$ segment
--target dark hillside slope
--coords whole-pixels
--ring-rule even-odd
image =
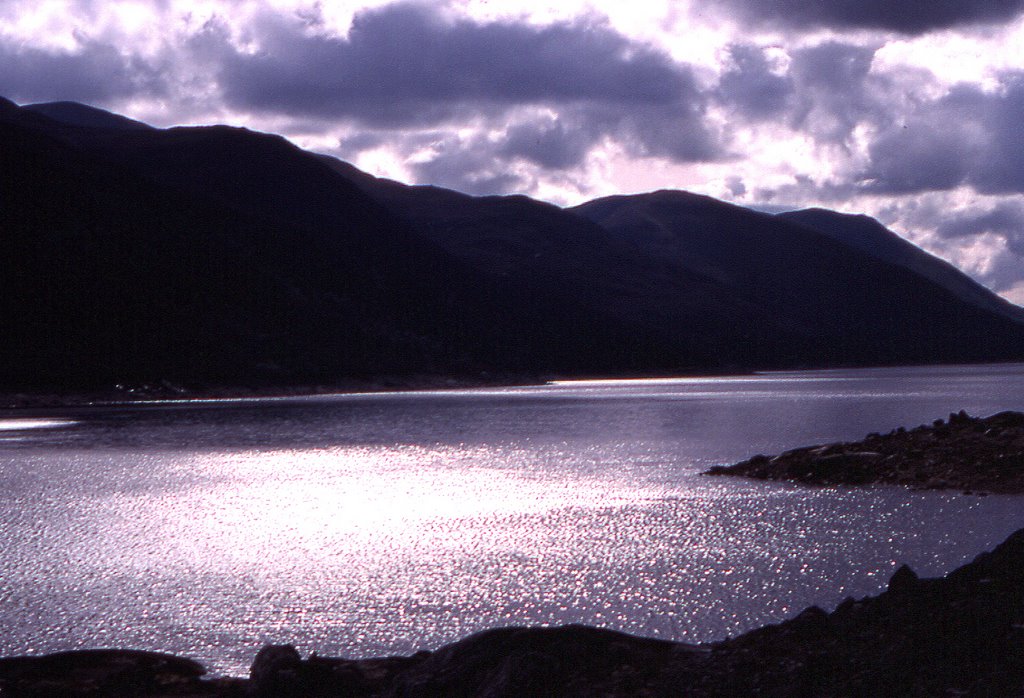
[[[154,129],[93,108],[65,103],[21,108],[0,99],[0,224],[8,251],[0,265],[0,315],[6,338],[0,349],[0,388],[57,390],[167,381],[193,388],[333,384],[350,380],[409,382],[425,375],[468,378],[636,374],[923,362],[1024,359],[1024,326],[969,302],[921,275],[797,223],[679,192],[602,199],[569,211],[520,196],[473,197],[434,187],[411,187],[372,177],[338,161],[303,151],[282,138],[229,127]]]
[[[311,244],[370,268],[389,280],[378,285],[378,294],[418,332],[440,331],[439,339],[464,350],[490,370],[535,375],[683,369],[707,365],[709,355],[692,356],[655,333],[638,332],[634,322],[621,320],[585,301],[586,288],[559,288],[557,296],[529,273],[511,273],[453,253],[387,203],[376,200],[317,156],[302,151],[279,137],[226,127],[206,127],[129,134],[63,129],[59,137],[97,156],[111,160],[173,191],[207,198],[244,213],[292,227],[296,247]],[[420,326],[433,318],[431,327]]]
[[[901,269],[853,247],[784,220],[679,191],[632,197],[612,197],[566,211],[522,197],[472,197],[431,186],[408,186],[370,176],[343,162],[324,160],[441,247],[474,266],[542,286],[553,299],[570,292],[592,308],[666,340],[706,366],[761,367],[887,364],[913,362],[1003,360],[1024,357],[1021,324],[966,303],[913,270]],[[968,279],[981,295],[989,293]]]
[[[426,338],[404,337],[386,325],[387,311],[368,293],[373,281],[358,264],[334,260],[329,265],[317,249],[296,250],[288,242],[291,231],[194,198],[173,194],[116,168],[96,162],[47,137],[9,123],[0,123],[0,195],[7,204],[0,209],[0,223],[5,235],[0,313],[5,327],[5,340],[0,347],[0,380],[8,387],[97,387],[123,383],[166,380],[195,385],[314,380],[338,371],[359,375],[392,367],[387,364],[402,358],[430,364]],[[315,282],[326,277],[337,278],[332,299]],[[376,356],[358,347],[373,342]],[[282,275],[287,268],[302,269],[302,274]]]
[[[659,356],[636,356],[626,370],[666,371],[675,368],[741,368],[766,365],[799,363],[804,357],[792,355],[794,337],[789,327],[723,288],[717,281],[646,253],[634,243],[622,239],[590,221],[552,205],[517,196],[473,197],[433,186],[410,186],[371,177],[335,160],[338,169],[426,237],[466,263],[504,279],[518,295],[532,294],[548,299],[550,308],[582,306],[589,315],[603,318],[609,326],[629,326],[634,337],[648,337],[671,350]]]
[[[128,382],[168,380],[193,385],[299,384],[388,375],[472,375],[490,369],[527,370],[524,346],[517,331],[522,325],[493,288],[439,251],[428,257],[423,250],[398,248],[393,255],[382,241],[402,232],[370,214],[348,218],[344,238],[320,236],[302,226],[226,204],[224,200],[162,185],[23,124],[9,108],[0,117],[0,226],[5,234],[2,311],[6,339],[0,348],[0,378],[7,387],[96,387]],[[371,213],[377,205],[362,197]]]
[[[0,220],[9,248],[1,270],[5,292],[0,308],[8,339],[0,349],[0,381],[6,388],[92,388],[127,383],[170,381],[188,386],[302,385],[384,377],[400,381],[425,374],[454,377],[564,375],[684,367],[676,348],[657,338],[642,336],[570,300],[560,305],[533,287],[515,288],[498,275],[472,267],[420,235],[316,158],[275,137],[227,128],[132,130],[72,126],[7,103],[0,105],[0,192]]]
[[[23,106],[25,110],[40,114],[53,121],[72,126],[80,127],[125,130],[153,130],[153,127],[141,122],[97,108],[75,102],[65,102],[40,103]]]
[[[650,194],[604,198],[571,209],[624,239],[642,247],[651,256],[669,260],[684,269],[716,279],[736,297],[761,308],[766,315],[790,324],[805,337],[809,362],[819,365],[921,363],[1020,359],[1024,345],[1021,324],[977,307],[910,269],[892,264],[805,226],[698,195],[663,190]]]
[[[998,313],[1018,321],[1024,321],[1024,308],[1012,304],[973,280],[950,264],[933,256],[889,230],[876,220],[866,215],[845,214],[818,208],[811,208],[779,214],[775,217],[804,225],[841,242],[871,255],[883,261],[902,266],[938,284],[963,300],[986,310]]]

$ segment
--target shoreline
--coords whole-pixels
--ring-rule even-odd
[[[563,383],[582,382],[659,381],[664,380],[739,377],[773,373],[740,368],[718,371],[694,369],[684,372],[662,373],[562,375],[488,374],[475,377],[434,375],[398,376],[381,376],[371,379],[352,379],[326,384],[268,385],[264,386],[225,385],[196,388],[177,385],[167,381],[135,386],[117,386],[107,389],[70,391],[30,390],[0,391],[0,410],[49,409],[144,406],[148,404],[177,404],[299,399],[336,396],[369,395],[433,391],[538,387]],[[825,370],[808,368],[792,370]]]
[[[526,695],[575,696],[723,696],[746,695],[801,696],[879,695],[924,696],[947,695],[1021,695],[1024,685],[1024,532],[1023,528],[989,551],[941,578],[921,579],[906,565],[898,569],[881,595],[844,600],[831,614],[813,605],[785,622],[762,627],[724,641],[695,645],[645,638],[582,625],[541,628],[506,627],[484,631],[437,649],[404,656],[353,660],[337,657],[301,657],[291,645],[267,645],[256,654],[248,677],[204,678],[205,668],[190,659],[161,653],[126,650],[85,650],[38,656],[0,658],[0,696],[330,696],[426,698],[440,696],[479,696],[510,698]]]
[[[836,442],[795,448],[775,456],[759,455],[732,465],[712,467],[702,474],[713,476],[731,476],[765,480],[786,481],[815,486],[851,485],[856,486],[879,484],[898,485],[921,490],[957,490],[970,494],[1024,494],[1024,413],[1012,411],[1001,412],[987,417],[973,417],[962,411],[948,415],[948,420],[937,419],[931,424],[911,428],[899,427],[886,434],[873,433],[856,442]]]
[[[861,370],[908,369],[931,369],[960,366],[979,367],[1001,367],[1019,365],[1024,371],[1024,362],[947,363],[867,366],[810,366],[775,369],[760,369],[737,367],[717,369],[693,369],[667,373],[638,373],[570,375],[484,374],[477,376],[418,375],[410,376],[387,375],[364,379],[350,379],[329,383],[266,385],[216,385],[201,387],[188,387],[165,380],[137,385],[120,385],[99,389],[63,390],[26,388],[0,391],[0,411],[68,409],[98,407],[127,407],[151,404],[176,404],[298,399],[334,396],[483,388],[507,388],[541,386],[560,383],[593,381],[604,382],[742,377],[763,376],[767,378],[808,373]]]

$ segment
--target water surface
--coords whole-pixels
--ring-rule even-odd
[[[241,674],[263,642],[293,642],[303,651],[364,657],[434,647],[480,629],[509,624],[585,623],[693,642],[717,639],[790,616],[812,603],[832,608],[844,598],[878,592],[898,565],[907,562],[924,575],[944,574],[1024,525],[1019,498],[909,492],[891,487],[818,489],[699,476],[708,466],[810,444],[925,423],[962,408],[979,415],[1024,407],[1024,365],[781,373],[729,378],[563,383],[550,386],[81,409],[0,417],[0,655],[126,645],[191,655],[219,673]]]

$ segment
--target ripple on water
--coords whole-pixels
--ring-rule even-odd
[[[436,646],[484,628],[513,623],[544,625],[579,622],[694,642],[716,639],[784,618],[811,604],[833,607],[845,597],[879,592],[898,565],[908,563],[922,575],[941,575],[1024,525],[1024,509],[1016,498],[917,493],[891,488],[808,488],[697,476],[709,464],[824,439],[859,437],[869,430],[922,422],[974,400],[982,414],[1013,406],[1024,385],[1016,372],[999,375],[1007,397],[1000,403],[987,369],[960,382],[945,374],[913,373],[895,384],[891,374],[851,372],[821,380],[757,377],[759,393],[781,380],[775,396],[751,398],[749,380],[646,383],[632,399],[621,385],[571,387],[574,397],[535,388],[521,396],[366,397],[212,409],[127,411],[45,423],[74,429],[0,427],[26,440],[0,452],[0,654],[103,646],[130,646],[192,655],[220,673],[243,673],[262,642],[293,642],[304,651],[355,656],[379,655]]]

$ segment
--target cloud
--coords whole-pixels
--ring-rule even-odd
[[[707,116],[710,99],[691,68],[650,45],[615,31],[606,21],[589,16],[544,25],[512,20],[477,21],[424,4],[401,3],[357,11],[346,35],[340,35],[315,11],[297,12],[246,9],[236,15],[177,16],[167,3],[161,6],[168,33],[158,42],[151,35],[135,41],[119,30],[111,33],[97,14],[105,5],[82,0],[68,12],[79,18],[94,18],[74,34],[75,50],[33,48],[20,39],[0,35],[0,92],[20,102],[69,99],[108,107],[147,104],[147,116],[161,123],[196,122],[196,116],[267,128],[301,124],[301,138],[323,141],[333,133],[339,155],[348,156],[385,145],[419,178],[478,191],[522,183],[530,167],[547,177],[585,164],[593,150],[610,141],[627,157],[653,157],[681,163],[715,161],[727,154],[721,133]],[[443,130],[443,148],[426,148],[413,136]],[[458,144],[474,152],[456,156]]]
[[[978,145],[964,133],[949,132],[948,127],[936,118],[917,119],[913,124],[892,128],[873,141],[870,147],[870,165],[865,177],[868,191],[887,194],[904,194],[929,191],[954,189],[967,179],[969,172],[973,169]]]
[[[529,122],[514,124],[509,128],[498,146],[496,155],[514,159],[520,158],[550,170],[566,169],[579,165],[602,135],[601,126],[585,118],[569,116],[550,116]]]
[[[877,83],[868,80],[876,48],[830,41],[818,45],[794,51],[790,71],[797,90],[796,105],[789,119],[791,128],[804,132],[820,140],[832,142],[843,142],[862,120],[876,119],[885,112],[875,90]]]
[[[966,185],[983,194],[1008,194],[1024,192],[1024,133],[1020,128],[1021,116],[1024,112],[1024,71],[1002,75],[998,90],[987,91],[976,85],[957,85],[941,98],[924,103],[905,117],[905,121],[880,132],[869,146],[869,163],[862,176],[866,190],[878,194],[902,194],[915,192],[949,190]]]
[[[280,15],[265,15],[252,32],[257,36],[257,51],[239,50],[225,39],[220,42],[219,75],[224,96],[235,107],[330,117],[356,118],[371,124],[407,125],[442,122],[463,115],[465,108],[566,102],[624,105],[672,105],[696,97],[691,73],[647,46],[636,44],[602,24],[586,21],[538,26],[508,22],[478,23],[465,19],[448,20],[420,5],[395,4],[357,14],[347,37],[310,33],[307,26]],[[207,56],[217,34],[207,34]]]
[[[473,195],[487,195],[513,191],[522,192],[530,190],[531,186],[529,179],[510,167],[509,161],[492,156],[493,147],[488,147],[483,138],[472,138],[469,143],[452,134],[435,144],[435,151],[429,159],[415,163],[410,167],[416,180],[427,182]]]
[[[159,69],[141,58],[124,55],[113,46],[102,42],[82,38],[76,51],[50,51],[0,42],[0,94],[19,102],[70,100],[94,103],[124,98],[142,92],[156,96],[164,93],[166,87]]]
[[[936,229],[937,234],[946,239],[962,238],[987,234],[995,235],[1004,239],[1008,248],[1018,255],[1024,255],[1024,203],[1020,200],[1003,200],[990,207],[962,212],[941,222]]]
[[[748,44],[729,45],[726,64],[713,95],[715,101],[730,110],[731,115],[750,124],[763,124],[786,128],[821,144],[846,146],[851,135],[859,125],[886,125],[914,92],[931,83],[934,77],[926,71],[901,68],[883,73],[872,70],[879,44],[863,45],[830,40],[786,51],[778,47],[766,48]]]
[[[837,30],[883,30],[908,35],[918,35],[933,31],[971,25],[1000,23],[1008,21],[1024,12],[1024,0],[904,0],[897,2],[890,0],[725,0],[724,4],[747,25],[764,25],[799,30],[826,28]]]
[[[766,120],[776,116],[788,107],[794,88],[791,75],[778,73],[769,58],[766,51],[760,47],[744,44],[731,44],[727,50],[728,55],[727,66],[720,79],[715,95],[719,102],[729,106],[751,120]]]
[[[315,17],[264,13],[240,36],[221,21],[211,21],[187,43],[191,58],[213,76],[228,107],[249,113],[276,114],[322,122],[326,131],[342,123],[375,135],[340,141],[337,152],[347,158],[386,139],[417,179],[475,193],[492,193],[530,186],[527,168],[552,173],[581,166],[593,149],[609,138],[633,157],[661,157],[680,162],[708,161],[724,156],[722,139],[706,118],[708,99],[690,68],[648,45],[631,40],[592,18],[541,25],[502,20],[485,23],[446,16],[426,6],[400,3],[357,13],[346,37],[327,33]]]
[[[981,196],[962,189],[955,192],[930,192],[887,198],[874,198],[878,206],[872,211],[876,218],[929,252],[953,264],[987,287],[1007,298],[1020,300],[1020,292],[1024,286],[1024,201],[1018,196]],[[859,205],[871,206],[872,199],[864,199]]]
[[[414,181],[431,183],[478,195],[511,192],[535,192],[541,181],[568,191],[581,191],[581,175],[590,167],[590,154],[608,139],[614,140],[620,150],[633,156],[679,158],[711,157],[717,154],[717,142],[708,138],[702,130],[685,128],[686,120],[694,116],[667,110],[654,109],[625,111],[569,107],[556,114],[549,109],[512,108],[469,130],[441,126],[435,129],[391,131],[382,137],[346,138],[339,145],[339,155],[353,159],[359,150],[386,143],[407,165]]]

